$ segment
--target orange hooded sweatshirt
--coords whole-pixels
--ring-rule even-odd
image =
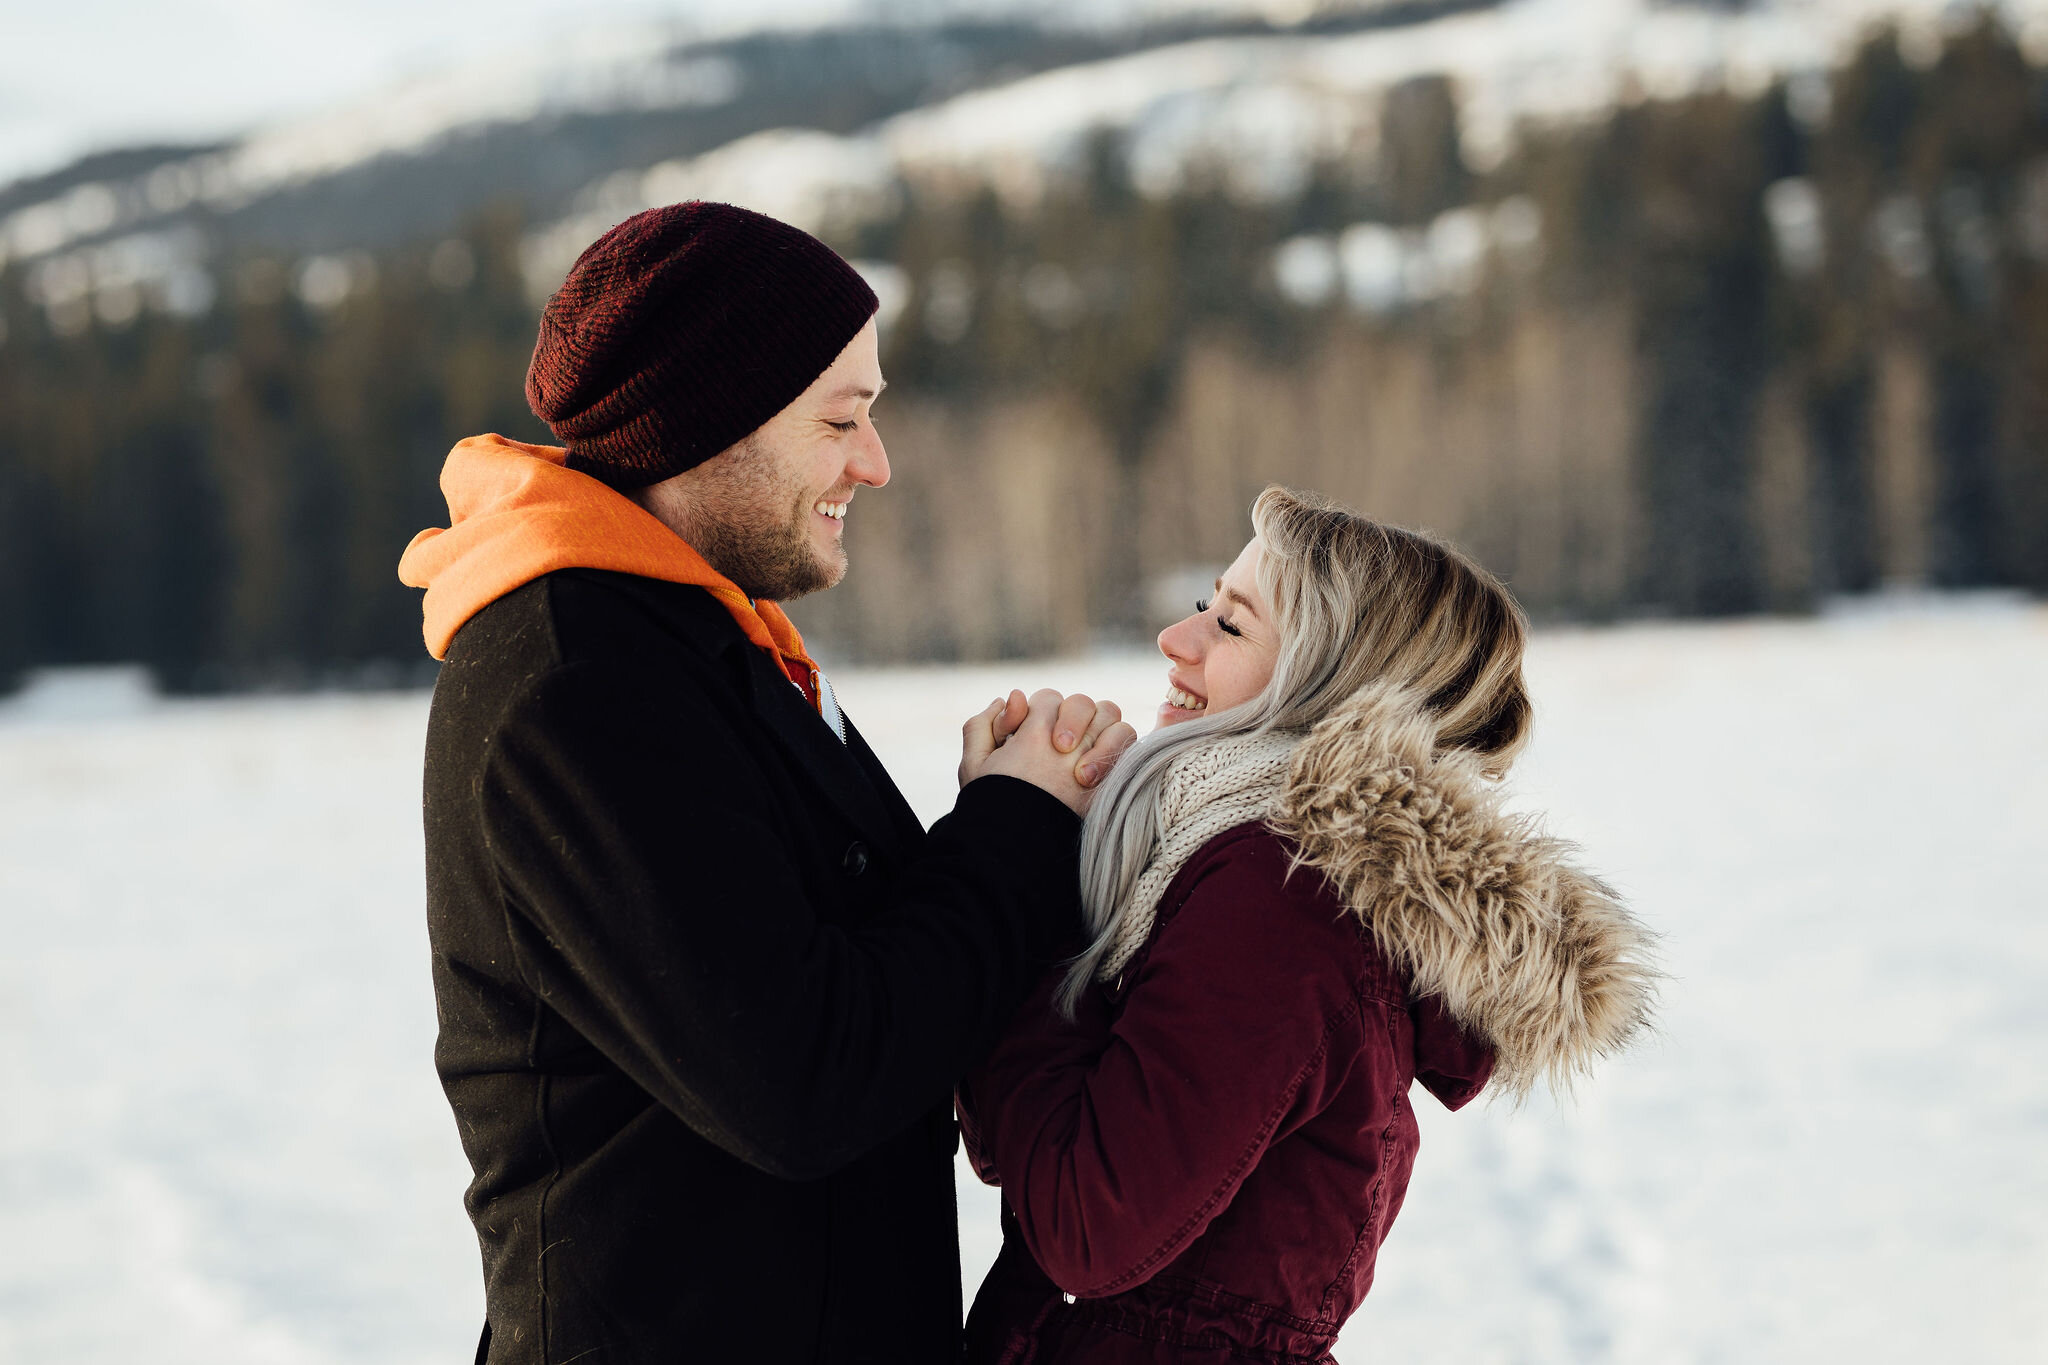
[[[566,468],[564,448],[523,443],[491,433],[461,440],[451,451],[439,482],[450,508],[451,527],[423,529],[410,543],[398,564],[401,582],[424,590],[424,637],[429,654],[441,660],[461,627],[488,604],[541,576],[564,567],[606,570],[706,588],[726,608],[751,642],[768,653],[816,707],[815,668],[795,627],[774,602],[752,600],[656,517],[601,481]]]

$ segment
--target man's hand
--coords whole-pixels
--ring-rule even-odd
[[[1097,702],[1082,694],[1067,697],[1047,688],[1026,699],[1020,690],[992,703],[963,726],[963,756],[958,775],[962,785],[988,773],[1000,773],[1028,781],[1062,800],[1078,813],[1085,813],[1094,789],[1136,737],[1135,728],[1122,721],[1120,710],[1113,702]]]

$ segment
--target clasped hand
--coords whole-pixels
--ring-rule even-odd
[[[1020,690],[994,702],[964,724],[959,780],[962,786],[984,775],[1001,774],[1027,781],[1054,795],[1078,814],[1085,814],[1097,786],[1137,735],[1113,702],[1098,702],[1084,695],[1063,696],[1055,690],[1043,689],[1026,698]]]

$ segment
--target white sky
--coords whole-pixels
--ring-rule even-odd
[[[799,23],[887,7],[863,0],[352,0],[0,0],[0,184],[62,164],[85,152],[148,141],[195,140],[226,136],[275,118],[360,98],[400,79],[490,57],[490,53],[562,41],[573,32],[595,28],[624,29],[655,23],[712,30],[765,23]]]

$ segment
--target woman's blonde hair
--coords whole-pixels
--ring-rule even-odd
[[[1161,834],[1158,815],[1161,786],[1175,759],[1190,750],[1229,738],[1271,731],[1306,731],[1368,684],[1390,684],[1422,700],[1438,720],[1440,744],[1481,753],[1491,776],[1502,776],[1527,740],[1532,713],[1521,675],[1527,622],[1503,583],[1450,545],[1422,534],[1372,521],[1315,496],[1272,486],[1255,499],[1251,516],[1261,548],[1258,583],[1277,620],[1278,650],[1272,677],[1255,699],[1215,715],[1176,723],[1131,749],[1099,790],[1084,825],[1081,855],[1082,895],[1091,944],[1072,964],[1058,994],[1059,1009],[1069,1016],[1116,936],[1118,924]]]

